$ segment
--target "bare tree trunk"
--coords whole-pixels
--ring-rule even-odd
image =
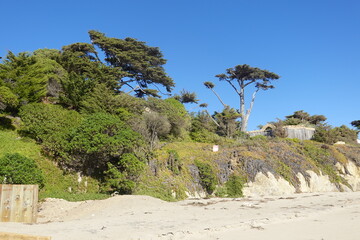
[[[220,127],[219,123],[211,116],[207,110],[205,110],[205,111],[214,123],[219,127]]]
[[[252,97],[252,101],[251,101],[249,109],[246,112],[246,113],[242,119],[241,126],[241,131],[247,131],[247,128],[249,117],[251,113],[253,107],[257,92],[261,89],[260,88],[256,88],[258,89],[253,93]]]
[[[222,100],[218,94],[211,88],[210,87],[211,90],[216,96],[223,106],[225,108],[227,106]]]
[[[238,81],[240,88],[239,96],[240,100],[240,111],[241,117],[240,115],[241,123],[240,130],[245,132],[246,131],[247,123],[245,111],[245,89],[244,82],[239,80]]]

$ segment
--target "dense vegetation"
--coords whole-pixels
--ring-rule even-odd
[[[108,37],[98,31],[89,31],[91,43],[76,43],[65,46],[60,50],[44,49],[16,54],[9,52],[0,65],[0,176],[2,183],[24,183],[41,185],[41,197],[63,197],[69,199],[101,198],[111,193],[130,194],[148,194],[168,200],[185,198],[187,192],[199,191],[199,187],[210,195],[237,197],[242,195],[242,187],[247,180],[252,179],[257,172],[267,170],[286,179],[296,186],[295,174],[310,169],[326,172],[337,182],[346,183],[334,175],[334,164],[328,166],[329,156],[335,152],[342,159],[355,158],[357,149],[349,151],[332,147],[323,148],[318,143],[289,141],[277,138],[269,139],[258,137],[252,139],[244,132],[252,108],[245,112],[243,101],[239,111],[225,104],[222,112],[208,113],[205,102],[198,106],[204,109],[196,113],[187,113],[184,103],[197,103],[196,94],[185,90],[178,95],[168,97],[175,85],[163,67],[166,62],[159,48],[148,46],[143,42],[130,38],[120,39]],[[333,128],[324,123],[327,119],[321,115],[312,116],[302,111],[298,111],[275,124],[279,126],[304,124],[318,127],[313,140],[328,144],[340,141],[356,143],[356,131],[344,126]],[[216,77],[233,85],[233,81],[240,83],[237,93],[243,99],[243,88],[254,83],[256,92],[273,88],[269,81],[280,78],[276,74],[246,65],[239,65]],[[212,153],[209,149],[212,144],[219,144],[225,149],[220,153]],[[232,158],[231,152],[236,153],[237,163],[230,168],[225,162]],[[213,83],[206,81],[205,86],[210,89],[216,94]],[[290,161],[289,157],[299,159],[299,166]],[[271,150],[275,145],[279,152]],[[359,127],[357,120],[352,125]]]

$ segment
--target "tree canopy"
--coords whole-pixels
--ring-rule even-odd
[[[351,124],[353,126],[360,130],[360,120],[354,120],[356,121],[352,121]]]
[[[323,115],[311,115],[308,113],[302,110],[298,110],[300,111],[295,111],[292,115],[286,116],[286,121],[285,119],[284,124],[289,125],[307,124],[308,123],[314,125],[318,125],[326,121],[328,119]]]
[[[236,93],[239,97],[240,102],[238,112],[239,110],[241,120],[240,131],[246,131],[250,114],[252,110],[256,95],[259,90],[264,90],[273,89],[272,81],[280,78],[278,75],[272,72],[255,67],[244,64],[245,65],[238,65],[232,68],[228,68],[225,73],[216,75],[219,80],[227,82]],[[245,108],[245,88],[251,85],[255,86],[255,90],[252,95],[252,99],[249,106],[247,110]],[[205,86],[210,89],[214,89],[214,85],[210,82],[204,82]]]
[[[160,90],[157,85],[165,87],[166,91],[170,92],[175,85],[173,80],[167,75],[163,67],[166,61],[158,47],[151,47],[146,45],[145,42],[139,41],[133,38],[117,39],[119,38],[109,38],[102,33],[97,31],[91,30],[89,33],[92,43],[103,51],[105,55],[105,62],[112,68],[122,72],[124,76],[118,79],[118,83],[117,88],[120,89],[126,85],[133,89],[139,97],[149,95],[154,96],[158,96],[157,94]],[[152,89],[153,86],[157,89]]]

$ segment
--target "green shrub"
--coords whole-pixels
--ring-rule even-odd
[[[255,136],[254,136],[249,139],[254,140],[266,141],[268,138],[265,136],[261,135],[257,135]]]
[[[166,116],[169,121],[171,125],[170,134],[172,136],[167,136],[170,137],[181,138],[189,127],[190,125],[190,119],[188,114],[183,104],[173,98],[169,98],[164,100],[152,97],[148,99],[148,107],[152,110],[157,112],[162,115]]]
[[[135,182],[131,180],[126,178],[126,174],[123,173],[119,171],[117,167],[110,163],[107,163],[108,166],[108,170],[104,172],[105,178],[104,184],[102,188],[103,192],[113,192],[117,191],[121,194],[130,194],[132,193],[134,188],[135,188]]]
[[[205,189],[208,194],[212,194],[214,191],[216,187],[217,183],[217,177],[212,167],[207,163],[201,162],[197,160],[195,160],[195,165],[196,165],[198,169],[202,187]]]
[[[41,171],[36,164],[34,160],[26,157],[17,153],[12,154],[7,154],[0,158],[0,179],[3,184],[38,184],[41,189],[44,185],[44,179]]]
[[[215,195],[217,197],[224,198],[228,197],[227,192],[226,186],[220,186],[216,188]]]
[[[143,142],[140,135],[132,130],[123,122],[118,117],[105,113],[96,113],[86,117],[82,123],[71,132],[67,146],[68,160],[67,164],[70,166],[80,170],[91,175],[98,176],[102,174],[102,171],[106,170],[107,163],[110,162],[116,166],[120,158],[124,153],[131,153],[144,143]]]
[[[227,195],[229,197],[242,197],[243,195],[242,188],[243,190],[244,183],[243,179],[239,176],[235,175],[231,175],[229,178],[229,180],[225,183]]]
[[[169,158],[168,156],[167,164],[167,168],[173,172],[173,173],[177,175],[180,174],[181,169],[182,165],[179,155],[176,150],[168,150]]]
[[[126,153],[122,155],[118,164],[118,167],[121,172],[125,173],[127,178],[136,181],[140,174],[141,174],[145,167],[145,164],[137,158],[134,154],[130,153]]]
[[[22,107],[19,114],[23,123],[20,132],[24,135],[30,136],[42,144],[44,149],[49,155],[56,156],[64,155],[64,146],[68,144],[68,138],[71,130],[80,124],[82,118],[80,114],[74,111],[67,110],[57,105],[38,103],[32,103],[34,104],[29,104]]]
[[[337,142],[338,141],[343,141],[347,143],[353,143],[353,144],[357,142],[357,131],[350,129],[344,125],[343,125],[339,127],[331,128],[331,126],[326,125],[322,125],[317,127],[313,137],[312,140],[329,144],[333,144]]]
[[[204,129],[199,129],[195,131],[190,132],[190,136],[192,140],[196,142],[209,143],[216,143],[220,141],[220,137],[218,135],[203,128]]]
[[[14,107],[18,106],[19,102],[18,98],[9,88],[4,86],[0,86],[0,111],[4,110],[8,107]]]

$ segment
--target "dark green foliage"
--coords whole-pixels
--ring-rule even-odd
[[[306,112],[302,111],[304,110],[298,110],[300,111],[295,111],[293,115],[286,116],[287,119],[297,119],[301,121],[308,121],[310,118],[310,114]]]
[[[335,137],[332,133],[331,128],[332,130],[331,126],[324,124],[317,127],[314,134],[312,138],[312,140],[319,142],[330,144],[334,144],[336,141]]]
[[[353,144],[357,143],[357,131],[351,129],[344,125],[341,125],[343,126],[333,128],[332,130],[334,135],[336,136],[336,141],[343,141],[346,143],[353,143]]]
[[[116,191],[117,192],[121,194],[131,194],[133,190],[135,187],[135,182],[131,180],[127,179],[123,173],[119,171],[117,167],[110,163],[106,163],[108,168],[104,173],[105,178],[104,179],[104,184],[101,191],[111,193]]]
[[[205,87],[209,89],[213,89],[215,86],[215,84],[211,82],[208,81],[203,83]]]
[[[302,111],[304,110],[298,110],[300,111],[295,111],[292,115],[286,116],[286,120],[284,120],[284,124],[287,125],[295,125],[304,124],[319,125],[326,121],[328,119],[323,115],[312,115],[312,117],[309,113]]]
[[[301,119],[295,118],[288,118],[282,122],[284,123],[282,124],[287,125],[299,125],[303,123],[304,123]]]
[[[212,194],[216,187],[218,180],[217,182],[217,177],[212,167],[207,163],[196,160],[195,159],[195,164],[197,167],[199,171],[199,175],[201,182],[201,184],[204,189],[208,194]]]
[[[44,185],[44,179],[41,171],[36,164],[34,160],[21,155],[17,153],[12,154],[6,154],[0,158],[0,175],[1,183],[6,184],[38,184],[41,189]]]
[[[360,120],[354,120],[356,121],[352,121],[351,124],[353,126],[360,130]]]
[[[38,102],[47,98],[58,98],[61,90],[61,86],[60,83],[67,78],[67,72],[54,60],[44,57],[44,55],[35,55],[28,53],[19,53],[17,56],[11,52],[9,52],[3,64],[0,64],[0,81],[14,93],[18,96],[20,103]]]
[[[121,107],[120,99],[114,95],[114,91],[110,89],[104,84],[97,84],[90,93],[86,95],[80,103],[82,113],[93,113],[100,112],[107,113],[115,115],[119,113]]]
[[[234,109],[227,106],[223,109],[223,111],[219,113],[215,111],[214,117],[217,121],[219,125],[216,131],[218,135],[227,137],[228,138],[233,138],[235,135],[238,128],[239,123],[236,121],[241,115]]]
[[[90,175],[101,176],[107,166],[107,162],[112,162],[116,164],[122,154],[135,151],[142,143],[140,135],[132,130],[116,116],[111,115],[107,113],[97,113],[89,115],[82,119],[79,113],[70,110],[66,110],[59,106],[39,103],[37,104],[30,104],[22,107],[20,114],[24,124],[22,132],[36,139],[41,142],[46,153],[57,158],[60,165],[72,168]]]
[[[337,142],[338,141],[342,141],[346,143],[357,143],[357,131],[349,129],[349,128],[344,125],[343,125],[339,127],[332,128],[331,126],[324,124],[317,126],[316,130],[312,139],[315,141],[321,142],[329,144],[333,144]]]
[[[243,190],[244,185],[244,181],[242,177],[235,175],[230,175],[229,179],[228,180],[225,184],[227,196],[236,198],[237,197],[242,197],[243,195],[242,188]]]
[[[309,123],[314,125],[318,125],[326,121],[328,119],[323,115],[312,115],[309,120]]]
[[[122,194],[131,194],[136,186],[136,182],[141,173],[145,169],[145,164],[138,159],[135,155],[128,153],[124,153],[121,157],[117,165],[114,165],[110,163],[107,163],[107,169],[104,173],[105,178],[104,179],[104,190],[107,192],[112,192],[116,191]]]
[[[126,109],[129,112],[137,115],[141,115],[143,113],[147,106],[147,103],[145,99],[137,98],[130,95],[128,94],[122,93],[116,96],[117,100],[117,104],[119,104],[119,107]]]
[[[68,156],[69,160],[68,164],[73,167],[95,176],[101,174],[106,168],[108,162],[116,163],[119,158],[122,154],[134,152],[142,143],[141,136],[137,133],[133,131],[118,118],[112,115],[103,113],[96,113],[86,117],[79,126],[73,129],[69,137],[67,148]]]
[[[118,87],[121,88],[125,85],[132,87],[138,96],[140,97],[148,95],[153,96],[156,94],[155,90],[150,91],[146,91],[150,85],[155,84],[162,85],[169,93],[174,86],[174,81],[164,72],[163,65],[167,63],[158,47],[148,47],[145,43],[132,38],[119,39],[106,37],[105,34],[93,30],[89,32],[92,43],[101,49],[105,54],[105,60],[108,66],[122,71],[126,73],[125,78],[118,78]],[[135,86],[131,86],[131,84],[136,84],[139,88],[135,89]]]
[[[66,154],[64,148],[68,143],[69,134],[73,128],[79,125],[82,120],[80,114],[74,111],[63,109],[61,106],[41,103],[32,103],[34,104],[29,104],[22,107],[19,114],[23,122],[21,132],[35,139],[39,142],[43,144],[44,149],[49,155],[58,156]]]
[[[34,50],[33,55],[40,58],[45,58],[57,61],[60,56],[60,51],[56,49],[49,49],[46,48],[42,49]]]
[[[70,108],[78,110],[81,106],[81,102],[83,101],[85,96],[93,89],[96,83],[90,80],[84,79],[84,77],[78,74],[71,72],[70,72],[68,76],[70,76],[68,78],[62,81],[62,85],[63,91],[60,96],[60,100],[61,104],[62,104],[69,107]]]
[[[125,76],[125,73],[118,68],[112,68],[106,65],[101,62],[93,45],[86,43],[77,43],[62,47],[62,51],[58,61],[69,74],[69,78],[62,81],[64,91],[61,97],[61,102],[76,109],[79,109],[81,103],[86,95],[92,91],[97,84],[105,84],[107,88],[111,89],[113,92],[117,86],[117,79]]]
[[[145,167],[145,164],[141,161],[132,153],[124,153],[120,158],[119,162],[118,163],[118,168],[121,172],[125,173],[127,178],[131,180],[136,181]]]
[[[17,96],[7,87],[5,86],[1,86],[1,83],[0,85],[0,111],[2,111],[6,109],[7,108],[14,108],[18,106],[19,105],[19,101]]]

